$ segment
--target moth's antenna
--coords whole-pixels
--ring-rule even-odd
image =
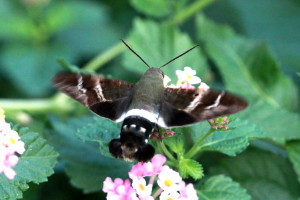
[[[138,55],[126,42],[122,39],[121,40],[133,53],[142,60],[142,62],[148,66],[148,68],[152,68],[142,59],[144,58],[140,58],[142,57]]]
[[[199,46],[200,45],[195,45],[195,46],[191,48],[183,53],[172,59],[165,64],[160,67],[159,68],[159,69],[167,65],[175,60],[180,57],[184,55],[195,48]]]

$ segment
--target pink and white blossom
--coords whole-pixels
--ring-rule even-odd
[[[185,184],[178,172],[165,165],[166,159],[163,155],[157,154],[149,162],[145,163],[140,162],[133,166],[129,173],[129,175],[132,180],[132,186],[130,183],[129,179],[123,180],[119,178],[113,180],[108,176],[103,183],[103,190],[107,195],[107,200],[152,200],[157,199],[158,195],[160,200],[198,200],[197,193],[192,184]],[[157,178],[157,184],[160,188],[152,195],[151,195],[154,183]],[[148,184],[145,178],[142,177],[150,177]]]
[[[12,168],[17,165],[19,158],[15,155],[18,154],[23,154],[25,150],[24,144],[20,139],[20,137],[16,131],[12,130],[10,124],[5,121],[4,111],[0,108],[0,173],[4,173],[5,176],[9,179],[14,179],[16,173]]]

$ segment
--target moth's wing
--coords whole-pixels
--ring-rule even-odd
[[[158,125],[164,127],[171,127],[188,125],[194,123],[205,120],[211,119],[219,116],[232,114],[240,111],[247,107],[247,102],[241,98],[236,96],[229,93],[216,91],[209,89],[200,88],[194,89],[172,88],[165,88],[165,100],[162,106],[159,119],[158,121]]]
[[[130,94],[133,84],[126,82],[117,80],[107,79],[103,77],[95,75],[68,74],[59,74],[53,78],[53,83],[54,87],[76,100],[97,114],[103,117],[108,118],[114,121],[118,121],[118,120],[126,110],[128,106],[130,99]]]

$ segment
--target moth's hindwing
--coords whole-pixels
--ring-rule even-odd
[[[216,91],[209,89],[200,88],[196,89],[170,88],[165,88],[165,101],[163,102],[159,120],[158,121],[158,125],[164,127],[172,127],[188,125],[194,123],[205,120],[211,119],[219,116],[232,114],[240,111],[246,108],[248,104],[245,100],[237,96],[233,95],[229,93]]]
[[[121,116],[126,110],[128,106],[129,102],[129,97],[133,84],[131,83],[115,80],[107,79],[100,76],[92,75],[70,74],[60,74],[53,78],[53,82],[54,86],[58,89],[87,107],[94,112],[99,115],[110,119],[114,121],[118,120]]]

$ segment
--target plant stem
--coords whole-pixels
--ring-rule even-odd
[[[158,141],[158,144],[161,149],[164,153],[171,161],[175,161],[176,160],[173,156],[168,150],[164,144],[163,141]]]
[[[72,105],[70,105],[68,101],[66,101],[67,97],[66,96],[61,94],[58,94],[54,96],[54,97],[46,99],[36,99],[32,100],[24,99],[16,99],[18,100],[12,99],[4,99],[0,100],[0,107],[4,109],[7,112],[12,112],[27,111],[31,113],[50,112],[63,112],[68,111],[72,109]]]
[[[94,58],[88,63],[85,65],[83,69],[86,71],[92,72],[95,71],[114,58],[123,52],[124,49],[125,51],[125,45],[121,42],[119,42],[119,43],[113,46],[109,49],[103,53],[101,53]]]
[[[216,0],[199,0],[195,2],[183,9],[179,12],[173,17],[172,22],[174,24],[178,24],[182,23],[186,20],[192,16],[200,10],[204,9],[206,7],[215,1]]]
[[[210,128],[206,134],[202,137],[200,138],[198,142],[196,142],[193,146],[184,156],[186,158],[191,158],[196,154],[197,154],[200,149],[201,149],[201,145],[207,137],[211,135],[215,130],[216,129]]]

